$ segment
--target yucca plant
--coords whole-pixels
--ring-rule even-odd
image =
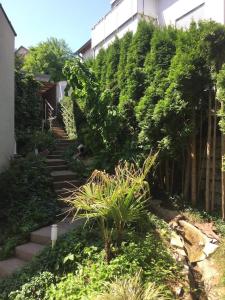
[[[106,292],[94,297],[93,299],[98,300],[165,300],[170,299],[164,295],[162,286],[157,287],[155,283],[150,282],[148,283],[144,286],[141,281],[141,277],[139,272],[134,277],[127,279],[118,279],[114,282],[109,285]]]
[[[142,168],[140,168],[134,163],[120,163],[115,169],[115,175],[110,175],[105,172],[96,170],[93,172],[87,183],[75,191],[66,201],[71,206],[74,211],[74,218],[86,218],[87,221],[91,219],[96,219],[100,227],[105,246],[106,256],[107,263],[111,258],[111,252],[112,234],[115,233],[117,245],[120,245],[124,230],[126,225],[139,220],[146,212],[146,203],[150,196],[149,185],[145,178],[154,164],[157,155],[150,155],[145,161]]]

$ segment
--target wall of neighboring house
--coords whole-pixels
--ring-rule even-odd
[[[93,54],[90,52],[87,53],[88,58],[90,54],[95,57],[101,48],[106,48],[114,41],[116,36],[119,38],[123,37],[127,31],[136,32],[139,21],[144,16],[154,20],[160,25],[173,25],[177,27],[188,27],[193,19],[197,21],[201,19],[211,19],[223,24],[225,24],[225,0],[116,0],[111,2],[112,7],[109,13],[104,16],[92,29],[92,50]],[[86,53],[84,54],[84,59],[86,59]]]
[[[122,0],[115,4],[110,12],[106,15],[93,27],[92,32],[92,48],[94,52],[94,56],[96,56],[101,48],[107,48],[114,40],[116,36],[119,38],[123,37],[124,34],[129,31],[136,32],[139,20],[144,16],[147,16],[153,19],[157,19],[157,0]]]
[[[225,7],[224,5],[225,1],[223,0],[180,0],[159,0],[158,5],[158,20],[160,25],[175,25],[178,27],[188,27],[193,19],[194,20],[197,21],[201,19],[211,19],[224,24]]]
[[[15,36],[0,5],[0,172],[8,165],[9,160],[13,154],[15,145],[14,126],[14,42]]]

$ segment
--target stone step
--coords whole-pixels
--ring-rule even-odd
[[[30,261],[34,256],[39,254],[44,248],[44,246],[40,244],[30,242],[16,247],[15,250],[15,256],[20,259],[27,261]]]
[[[31,233],[31,242],[36,243],[43,245],[47,245],[51,243],[51,226],[47,226],[45,227],[44,227]],[[62,235],[76,227],[80,226],[82,224],[80,221],[76,220],[76,221],[72,223],[71,220],[71,218],[67,218],[64,221],[57,223],[58,227],[58,237],[62,236]],[[68,207],[60,216],[60,218],[64,219],[69,213],[67,213],[68,209]]]
[[[75,188],[65,189],[67,188],[63,188],[61,189],[55,190],[56,193],[60,200],[61,199],[66,198],[72,195],[72,194],[75,190]]]
[[[68,170],[68,165],[64,164],[60,165],[48,166],[46,167],[51,171],[59,171]]]
[[[52,171],[51,174],[52,177],[54,182],[59,181],[64,181],[73,180],[77,178],[77,174],[69,170],[64,170],[62,171]]]
[[[56,143],[57,145],[62,144],[68,144],[69,145],[74,143],[74,141],[73,140],[69,140],[68,138],[68,140],[62,139],[56,139]]]
[[[60,149],[58,150],[59,149],[55,150],[52,152],[52,155],[58,155],[63,156],[65,152],[64,149]]]
[[[65,189],[69,190],[73,190],[77,187],[81,186],[83,184],[81,180],[65,180],[63,181],[54,181],[53,183],[55,190]]]
[[[54,159],[50,158],[47,158],[46,161],[47,165],[50,166],[62,165],[66,163],[66,161],[61,158],[55,158],[57,159],[52,158]]]
[[[56,150],[64,150],[70,146],[72,144],[66,143],[61,143],[56,145]]]
[[[27,262],[18,258],[13,257],[13,258],[8,259],[6,260],[0,261],[0,276],[1,278],[9,276],[16,271],[20,269],[25,266]]]
[[[49,159],[62,159],[62,156],[60,155],[55,155],[51,154],[46,157]]]

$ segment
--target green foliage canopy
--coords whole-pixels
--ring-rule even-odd
[[[29,49],[29,52],[24,61],[24,67],[23,65],[24,70],[34,75],[41,74],[47,74],[51,76],[51,80],[55,82],[65,79],[62,72],[66,59],[67,60],[72,56],[72,52],[64,40],[60,39],[53,38],[49,38],[47,41],[39,43],[38,45]]]

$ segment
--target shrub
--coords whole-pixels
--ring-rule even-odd
[[[44,272],[39,275],[32,278],[31,279],[29,283],[24,284],[21,290],[22,291],[16,291],[11,293],[9,297],[10,300],[27,300],[44,299],[46,289],[50,286],[50,284],[54,283],[54,277],[52,273],[48,272]]]
[[[71,97],[64,97],[62,101],[60,103],[62,117],[66,132],[70,140],[71,139],[75,139],[76,135],[76,130],[74,116],[74,106]]]
[[[15,244],[15,238],[23,238],[31,231],[54,220],[57,213],[57,209],[58,205],[56,201],[56,196],[51,182],[50,175],[42,158],[31,155],[26,158],[22,158],[11,162],[10,168],[1,174],[0,175],[0,188],[1,192],[0,213],[0,230],[1,234],[0,243],[4,242],[6,249],[11,244]],[[14,241],[10,239],[14,237]]]
[[[33,152],[34,154],[34,149],[37,148],[39,152],[41,152],[45,150],[47,150],[51,153],[55,148],[55,139],[53,135],[50,131],[34,131],[31,133],[22,133],[18,136],[19,148],[18,150],[19,154],[27,155],[28,153]]]

